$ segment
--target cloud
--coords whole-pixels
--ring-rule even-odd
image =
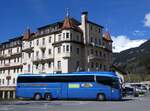
[[[144,36],[146,32],[146,31],[135,30],[132,34],[135,36]]]
[[[146,13],[148,14],[145,14],[144,21],[144,25],[145,27],[149,27],[150,29],[150,13]]]
[[[116,36],[112,36],[113,42],[113,52],[120,52],[127,49],[137,47],[146,41],[148,40],[144,39],[140,39],[132,40],[125,35],[120,35],[118,36],[114,37]]]

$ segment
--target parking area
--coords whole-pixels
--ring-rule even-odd
[[[96,101],[81,101],[74,100],[76,101],[70,100],[63,100],[45,101],[0,101],[0,111],[114,111],[112,110],[117,111],[150,111],[150,96],[145,96],[147,97],[137,97],[139,98],[133,97],[127,97],[125,98],[121,101],[106,101],[102,102]]]

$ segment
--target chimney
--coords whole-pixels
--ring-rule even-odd
[[[88,12],[84,11],[86,12],[82,12],[81,17],[82,25],[86,22],[88,21]]]
[[[81,27],[83,31],[84,44],[88,43],[87,42],[87,26],[88,16],[88,12],[84,11],[86,12],[82,12],[81,17]]]
[[[87,26],[88,16],[88,12],[82,12],[81,17],[81,28],[83,32],[84,45],[85,44],[89,43],[88,42],[88,37],[89,39],[87,32]],[[85,46],[84,51],[84,57],[85,55],[84,60],[85,58],[84,62],[85,60],[84,67],[84,68],[87,72],[88,70],[88,65],[89,67],[88,62],[88,51],[87,46]]]

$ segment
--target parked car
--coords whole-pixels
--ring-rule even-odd
[[[139,93],[135,88],[131,87],[125,87],[122,91],[122,95],[125,96],[131,96],[138,97],[139,95]]]
[[[136,91],[140,94],[138,95],[145,95],[148,91],[146,87],[147,86],[142,86],[140,87],[135,87]]]

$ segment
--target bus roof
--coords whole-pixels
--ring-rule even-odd
[[[46,73],[36,74],[30,73],[24,74],[20,74],[17,76],[69,76],[67,75],[72,76],[85,75],[90,75],[103,76],[116,77],[118,76],[114,73],[116,72],[72,72],[70,73],[57,73],[59,74],[53,73]]]

